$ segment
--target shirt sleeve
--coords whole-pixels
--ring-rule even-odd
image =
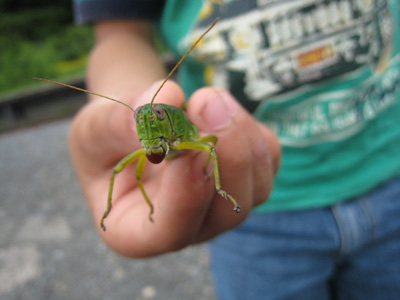
[[[74,7],[75,21],[79,24],[94,23],[98,21],[107,20],[147,19],[154,20],[159,18],[163,9],[165,0],[73,0]]]

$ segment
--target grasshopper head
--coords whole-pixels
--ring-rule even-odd
[[[161,162],[166,156],[169,150],[169,146],[168,141],[171,137],[171,127],[167,113],[165,109],[162,105],[158,104],[150,105],[152,104],[148,104],[138,107],[135,111],[135,119],[137,126],[138,137],[146,153],[146,156],[150,162],[157,164]]]

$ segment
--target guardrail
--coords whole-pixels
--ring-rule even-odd
[[[59,119],[73,116],[85,103],[87,98],[86,94],[78,91],[53,84],[42,83],[38,86],[13,95],[2,97],[0,99],[0,133],[25,127],[39,124]],[[176,60],[171,54],[166,54],[161,57],[168,71],[174,67]],[[84,78],[80,77],[63,82],[76,87],[85,88]]]
[[[72,116],[85,103],[86,95],[74,90],[59,86],[50,84],[42,84],[37,87],[9,96],[0,98],[0,132],[3,132],[54,120]],[[85,83],[82,77],[65,82],[71,85],[83,88]]]

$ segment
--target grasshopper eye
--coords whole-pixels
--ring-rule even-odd
[[[166,117],[166,113],[163,107],[159,105],[153,105],[153,110],[155,114],[158,119],[158,120],[163,121]]]
[[[144,106],[141,106],[137,107],[135,111],[134,116],[136,123],[140,122],[139,121],[139,115],[143,107]]]

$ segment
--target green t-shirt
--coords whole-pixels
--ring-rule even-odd
[[[168,46],[181,56],[216,17],[221,19],[181,66],[179,76],[187,95],[206,84],[225,87],[262,122],[278,134],[283,150],[282,163],[269,201],[255,210],[260,211],[285,210],[319,207],[333,204],[364,193],[382,183],[400,175],[400,90],[400,9],[398,0],[302,0],[282,1],[260,0],[191,1],[167,0],[161,18],[160,29]]]

